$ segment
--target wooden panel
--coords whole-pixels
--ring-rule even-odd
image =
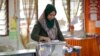
[[[93,21],[89,20],[88,30],[89,28],[88,33],[93,34],[97,31],[96,30],[95,27],[96,29],[95,22],[96,21]]]
[[[89,0],[85,0],[85,30],[87,33],[89,29],[88,28],[89,22],[88,22],[90,18],[89,15],[89,3],[90,1]]]
[[[100,34],[96,36],[97,44],[100,45]]]
[[[71,38],[68,38],[70,39],[65,39],[66,42],[73,46],[81,46],[81,42],[82,41]],[[78,55],[74,52],[74,54],[73,52],[71,56],[76,56]],[[69,54],[65,55],[65,56],[69,56],[67,55]]]
[[[99,56],[99,47],[97,43],[96,38],[87,38],[83,39],[79,39],[81,40],[73,39],[65,39],[66,41],[67,42],[72,45],[74,46],[75,45],[81,46],[82,47],[80,55],[83,56]],[[72,56],[76,56],[78,55],[72,54]]]
[[[91,26],[91,23],[92,23],[91,20],[90,20],[91,18],[90,18],[90,8],[91,6],[90,6],[90,0],[85,0],[85,31],[86,31],[86,33],[91,33],[92,32],[92,33],[100,34],[100,27],[95,27],[95,23]],[[93,0],[95,2],[97,1],[97,5],[95,6],[97,8],[97,20],[94,20],[96,22],[96,21],[100,21],[100,0]],[[91,28],[93,28],[92,26],[94,26],[94,30],[91,30]],[[92,0],[91,0],[92,1]]]
[[[98,28],[100,27],[96,28],[96,33],[99,34],[100,34],[100,28]]]
[[[68,43],[73,46],[80,46],[81,42],[80,40],[76,40],[72,38],[68,39],[65,39],[67,43]],[[73,51],[72,56],[76,56],[78,55],[74,52]],[[69,56],[67,53],[65,56]]]

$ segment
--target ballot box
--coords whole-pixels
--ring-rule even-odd
[[[50,42],[45,43],[41,42],[40,42],[37,47],[37,53],[36,51],[37,55],[38,56],[64,56],[65,52],[64,46],[65,47],[66,46],[66,42],[60,41],[52,41]]]

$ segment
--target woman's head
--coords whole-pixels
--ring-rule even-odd
[[[45,12],[44,10],[46,20],[53,20],[54,19],[57,12],[56,11],[55,7],[53,5],[49,4],[48,4],[45,9]]]

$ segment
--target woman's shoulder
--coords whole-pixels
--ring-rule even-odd
[[[39,21],[36,21],[35,26],[39,26],[40,28],[41,25]]]

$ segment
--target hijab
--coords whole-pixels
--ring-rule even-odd
[[[50,30],[54,25],[54,21],[55,19],[50,20],[47,18],[49,14],[53,11],[55,11],[55,13],[57,13],[55,7],[53,5],[49,4],[48,4],[45,9],[44,12],[46,23],[47,26]]]
[[[47,33],[50,38],[52,39],[56,39],[57,32],[57,28],[55,22],[55,18],[51,20],[50,20],[47,18],[49,14],[53,11],[55,11],[56,14],[56,10],[54,6],[50,4],[48,4],[45,9],[41,16],[40,15],[39,21],[42,26]]]

